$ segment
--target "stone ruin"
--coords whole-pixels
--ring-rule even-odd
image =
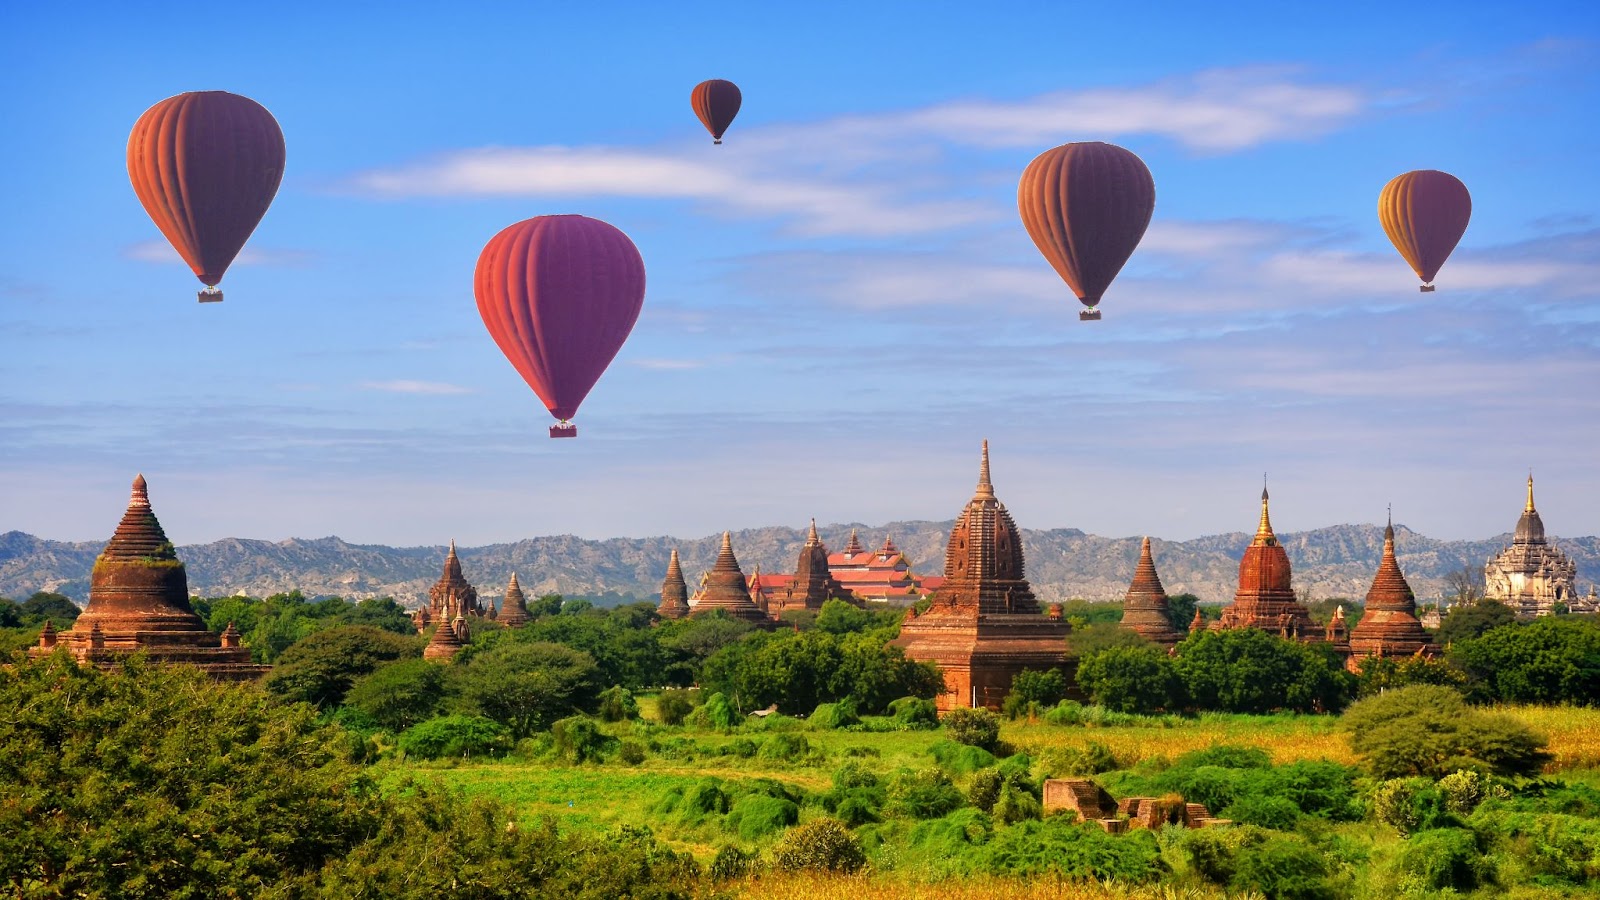
[[[1189,828],[1200,828],[1231,824],[1231,820],[1215,818],[1203,804],[1186,803],[1179,797],[1129,797],[1119,803],[1091,779],[1046,779],[1043,788],[1043,808],[1046,813],[1059,810],[1072,810],[1081,821],[1093,822],[1109,833],[1122,833],[1131,827],[1157,830],[1166,825],[1176,825]]]

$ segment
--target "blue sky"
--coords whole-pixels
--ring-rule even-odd
[[[992,440],[997,488],[1022,525],[1180,538],[1252,527],[1260,473],[1269,472],[1280,530],[1379,520],[1391,502],[1398,521],[1438,538],[1481,537],[1511,528],[1530,466],[1553,534],[1600,533],[1600,177],[1600,13],[1592,3],[1410,4],[1160,4],[1092,11],[1083,4],[704,4],[279,4],[195,11],[193,5],[8,5],[0,13],[0,114],[14,139],[0,144],[0,526],[67,540],[105,537],[138,470],[175,540],[336,535],[360,542],[477,544],[542,534],[694,536],[744,526],[950,517],[970,493],[980,439]],[[650,273],[644,313],[629,342],[581,409],[578,441],[549,441],[546,413],[487,337],[471,297],[476,254],[502,226],[535,215],[568,211],[604,218],[634,238]],[[241,92],[270,108],[286,133],[289,170],[273,206],[225,281],[224,304],[196,305],[196,283],[148,220],[127,183],[123,149],[133,121],[158,99],[199,88]],[[1090,325],[1016,218],[1015,179],[1036,153],[1070,140],[1111,140],[1141,155],[1158,185],[1154,224]],[[1376,224],[1376,193],[1391,176],[1420,167],[1452,171],[1473,191],[1474,219],[1433,294],[1423,294]],[[739,82],[746,102],[723,147],[713,147],[687,106],[690,87],[710,76]]]

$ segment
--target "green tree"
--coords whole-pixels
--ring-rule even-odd
[[[1483,698],[1504,701],[1549,704],[1568,703],[1590,705],[1600,700],[1600,623],[1563,616],[1549,616],[1524,625],[1504,625],[1454,644],[1448,656],[1482,687]]]
[[[354,683],[345,698],[346,704],[367,714],[381,727],[398,732],[431,718],[438,712],[444,699],[446,685],[445,670],[432,662],[418,658],[410,658],[382,665]]]
[[[59,630],[70,628],[82,611],[71,599],[59,593],[41,591],[35,593],[19,606],[22,627],[41,626],[48,619]]]
[[[1336,711],[1343,708],[1355,691],[1355,679],[1326,645],[1309,645],[1283,639],[1251,627],[1193,634],[1179,645],[1175,667],[1188,691],[1190,701],[1198,708],[1231,712],[1264,713],[1280,709],[1304,711]]]
[[[1508,715],[1474,711],[1457,690],[1433,685],[1414,685],[1357,701],[1340,720],[1351,746],[1376,777],[1389,779],[1410,776],[1437,778],[1462,770],[1512,776],[1535,776],[1552,757],[1545,750],[1545,739]]]
[[[403,658],[421,656],[422,642],[416,636],[406,637],[368,626],[341,626],[313,633],[287,648],[265,683],[268,690],[290,700],[307,702],[322,707],[330,708],[340,705],[356,680],[374,671],[380,664]]]
[[[990,710],[979,708],[956,708],[946,713],[940,718],[950,739],[959,743],[992,751],[999,741],[1000,721]]]
[[[1073,654],[1081,658],[1086,657],[1113,647],[1126,647],[1151,646],[1150,642],[1140,635],[1114,622],[1094,622],[1074,629],[1067,639],[1068,646]]]
[[[1468,676],[1454,665],[1444,660],[1417,656],[1398,658],[1368,657],[1359,661],[1359,696],[1363,697],[1414,684],[1432,684],[1466,690],[1470,682]]]
[[[815,623],[816,629],[836,634],[843,634],[864,631],[873,623],[873,614],[835,597],[825,602],[818,614]]]
[[[1108,648],[1081,660],[1076,673],[1077,683],[1092,702],[1120,712],[1145,713],[1182,708],[1185,699],[1184,686],[1173,658],[1160,648],[1146,644],[1142,646]]]
[[[1515,612],[1503,603],[1496,600],[1481,600],[1467,605],[1452,606],[1443,619],[1435,637],[1440,646],[1448,646],[1456,642],[1476,637],[1492,629],[1516,623]]]
[[[1167,596],[1169,619],[1173,625],[1181,631],[1187,633],[1192,622],[1197,608],[1200,602],[1198,596],[1191,593]]]
[[[459,677],[461,698],[467,707],[508,728],[516,739],[548,727],[552,722],[576,713],[594,711],[601,688],[596,665],[588,654],[557,644],[540,642],[504,644],[487,653],[472,658]]]
[[[1009,718],[1014,719],[1028,714],[1030,709],[1037,710],[1053,705],[1066,697],[1068,681],[1059,668],[1053,668],[1044,672],[1025,669],[1014,677],[1010,690],[1002,703],[1002,712]]]

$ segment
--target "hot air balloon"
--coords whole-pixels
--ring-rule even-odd
[[[604,222],[579,215],[551,215],[532,218],[506,227],[486,245],[477,262],[474,287],[479,311],[492,338],[559,423],[550,428],[550,437],[576,437],[576,427],[569,420],[623,345],[639,315],[645,292],[645,267],[637,248],[623,232]]]
[[[1399,175],[1387,183],[1380,194],[1378,209],[1381,224],[1388,237],[1424,284],[1419,287],[1422,292],[1434,292],[1433,280],[1464,234],[1471,215],[1471,197],[1463,183],[1450,174],[1435,170],[1418,170]]]
[[[249,98],[222,91],[187,92],[156,103],[138,119],[128,140],[127,165],[132,186],[149,216],[206,287],[199,295],[200,302],[220,302],[224,296],[216,287],[267,210],[282,179],[286,155],[284,139],[276,120],[265,108]]]
[[[742,95],[739,88],[732,82],[720,79],[711,79],[696,85],[691,94],[691,104],[697,116],[714,138],[714,143],[720,145],[724,133],[738,113],[742,102]]]
[[[1088,310],[1080,310],[1080,320],[1100,320],[1098,306],[1103,294],[1138,245],[1150,221],[1155,201],[1154,181],[1148,169],[1136,155],[1125,149],[1103,142],[1068,143],[1040,154],[1026,168],[1018,185],[1018,204],[1022,220],[1037,247]]]

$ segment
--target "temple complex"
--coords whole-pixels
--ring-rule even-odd
[[[776,576],[761,576],[758,569],[750,584],[753,600],[758,593],[768,598],[766,606],[769,616],[775,620],[784,612],[791,610],[820,610],[826,600],[836,598],[855,603],[855,597],[832,574],[829,562],[830,556],[819,536],[813,519],[798,557],[795,573],[792,577]]]
[[[1417,618],[1415,596],[1396,561],[1394,531],[1391,520],[1386,527],[1382,557],[1371,587],[1366,595],[1365,612],[1348,637],[1350,653],[1347,664],[1352,671],[1358,671],[1361,660],[1373,657],[1384,658],[1422,656],[1437,657],[1438,648]]]
[[[1256,628],[1290,639],[1307,641],[1319,639],[1318,631],[1305,607],[1299,603],[1292,586],[1290,563],[1286,552],[1274,534],[1270,523],[1268,492],[1264,486],[1261,496],[1261,509],[1257,532],[1240,561],[1239,586],[1233,601],[1223,609],[1220,621],[1209,625],[1212,630]]]
[[[690,601],[690,616],[699,616],[708,614],[715,610],[721,610],[731,617],[763,625],[770,621],[765,612],[752,601],[746,581],[731,547],[731,534],[725,530],[717,559],[712,569],[702,580],[702,587]]]
[[[145,479],[140,475],[134,479],[128,508],[107,545],[96,560],[92,572],[88,605],[69,632],[60,633],[48,622],[41,633],[39,645],[29,655],[42,656],[64,647],[79,663],[111,668],[121,659],[141,651],[159,662],[193,664],[215,678],[242,680],[258,677],[271,667],[252,664],[249,650],[240,646],[238,631],[231,622],[222,636],[210,631],[190,605],[186,569],[150,507]]]
[[[430,588],[428,605],[418,611],[413,620],[419,632],[425,630],[428,625],[435,622],[451,622],[458,617],[486,615],[486,611],[480,606],[476,590],[464,577],[454,541],[452,539],[440,579]]]
[[[1516,526],[1511,545],[1489,560],[1485,567],[1485,597],[1503,602],[1523,618],[1548,615],[1556,611],[1557,603],[1569,608],[1577,598],[1575,562],[1546,540],[1544,525],[1534,503],[1532,473],[1528,476],[1525,508]]]
[[[689,615],[690,610],[687,586],[681,569],[678,551],[675,547],[671,552],[668,569],[661,591],[661,599],[656,613],[663,619],[679,619]]]
[[[500,606],[496,619],[502,625],[508,627],[520,627],[526,625],[531,617],[526,605],[526,597],[518,582],[517,574],[513,572],[510,578],[505,595]]]
[[[865,601],[908,605],[931,593],[943,582],[942,578],[920,578],[913,572],[910,562],[888,536],[880,550],[872,552],[865,551],[853,529],[850,538],[842,552],[828,555],[826,561],[829,572],[843,588]]]
[[[906,620],[893,644],[902,648],[908,658],[936,663],[944,674],[945,690],[935,700],[940,711],[961,707],[999,708],[1015,676],[1023,670],[1069,669],[1066,642],[1070,627],[1055,609],[1051,615],[1042,614],[1026,577],[1019,531],[991,485],[988,445],[984,442],[977,489],[952,528],[947,551],[944,582],[932,595],[929,610]]]
[[[1157,644],[1170,647],[1184,639],[1185,633],[1171,621],[1168,599],[1153,562],[1150,539],[1146,537],[1142,540],[1141,553],[1132,582],[1126,595],[1121,623],[1122,627],[1136,633]]]

